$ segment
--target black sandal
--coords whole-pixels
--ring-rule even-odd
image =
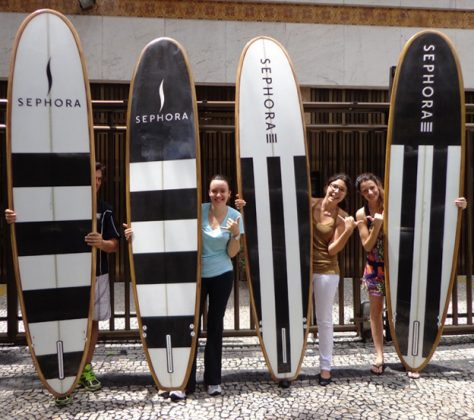
[[[383,363],[376,363],[372,364],[372,366],[370,370],[371,373],[378,376],[382,375],[384,372],[386,367],[385,363],[381,362]]]

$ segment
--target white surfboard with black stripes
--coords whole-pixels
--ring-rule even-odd
[[[388,311],[395,347],[405,367],[413,371],[420,371],[428,363],[434,352],[441,336],[456,270],[460,225],[460,212],[453,201],[462,194],[463,187],[464,147],[464,93],[460,65],[452,43],[443,33],[429,30],[418,33],[409,40],[403,50],[398,64],[393,86],[388,133],[386,170],[385,253]]]
[[[85,244],[84,236],[95,228],[95,199],[91,184],[94,169],[91,165],[93,145],[89,86],[82,52],[77,34],[71,24],[62,14],[49,10],[41,10],[27,17],[19,29],[14,45],[9,83],[7,116],[9,205],[17,213],[17,223],[12,226],[12,240],[15,269],[26,332],[31,351],[40,379],[55,396],[64,396],[72,391],[83,367],[91,306],[91,287],[95,267],[91,248]]]
[[[185,52],[177,42],[169,38],[159,38],[149,43],[141,53],[131,85],[129,110],[128,157],[129,198],[128,215],[134,233],[130,256],[132,277],[134,286],[142,340],[152,374],[160,389],[181,389],[186,385],[192,364],[197,335],[200,274],[200,228],[199,224],[201,207],[199,144],[197,125],[197,109],[193,82]]]
[[[245,239],[247,258],[247,272],[250,279],[252,301],[256,314],[263,351],[272,377],[277,380],[292,380],[298,376],[304,353],[309,323],[311,287],[310,274],[311,248],[311,229],[309,175],[304,124],[299,89],[289,57],[283,47],[276,41],[267,37],[257,37],[249,42],[242,51],[237,81],[236,102],[237,154],[240,158],[238,169],[240,192],[247,203],[244,209]]]

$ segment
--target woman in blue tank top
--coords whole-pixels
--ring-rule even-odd
[[[201,269],[200,313],[202,312],[206,299],[208,298],[207,338],[204,355],[204,381],[209,395],[214,396],[221,394],[222,343],[224,324],[224,317],[228,299],[231,293],[234,279],[233,265],[231,259],[240,251],[240,235],[244,232],[241,214],[236,210],[227,205],[231,195],[229,180],[222,175],[214,175],[211,180],[208,191],[210,202],[202,204],[201,221],[202,244]],[[187,387],[187,393],[194,392],[196,384],[196,360],[193,367]],[[180,399],[185,397],[184,393],[176,393],[171,393],[171,398]]]
[[[240,237],[244,232],[241,214],[236,210],[227,205],[231,195],[229,180],[224,175],[215,175],[211,179],[208,193],[210,202],[202,204],[201,221],[202,246],[201,267],[200,315],[202,311],[206,300],[208,298],[207,338],[204,355],[204,381],[209,395],[216,396],[222,393],[221,384],[222,344],[225,312],[228,300],[231,293],[234,279],[233,265],[231,259],[236,256],[240,249]],[[175,391],[160,394],[164,396],[168,396],[174,401],[184,400],[187,394],[194,392],[196,387],[196,351],[193,365],[186,391]],[[133,234],[133,230],[124,224],[126,240],[130,240]]]

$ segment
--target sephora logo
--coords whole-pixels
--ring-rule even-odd
[[[276,119],[274,95],[272,71],[272,64],[270,58],[263,58],[259,60],[261,65],[260,71],[262,83],[262,91],[264,114],[264,121],[266,128],[266,143],[278,143],[278,137],[277,128],[275,120]]]
[[[422,68],[421,102],[420,113],[420,132],[425,133],[433,133],[433,126],[435,103],[435,83],[436,59],[435,45],[423,45]]]
[[[46,69],[46,76],[48,83],[48,89],[47,94],[43,97],[29,97],[29,96],[17,98],[17,106],[19,107],[36,108],[40,107],[45,108],[80,108],[81,104],[80,100],[76,98],[60,97],[51,97],[51,90],[53,86],[53,78],[51,68],[51,57],[50,57],[47,64]]]
[[[135,115],[135,123],[138,124],[158,123],[165,122],[172,122],[176,121],[189,120],[189,118],[186,112],[162,112],[166,101],[164,83],[164,78],[160,84],[158,90],[159,105],[159,109],[157,113]]]

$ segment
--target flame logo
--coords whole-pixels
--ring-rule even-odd
[[[51,65],[51,57],[50,57],[47,64],[46,71],[48,82],[48,91],[47,95],[49,95],[52,87],[52,82]]]
[[[161,106],[160,107],[159,112],[161,112],[163,108],[165,101],[164,88],[163,90],[164,79],[163,79],[159,87],[159,94]]]

